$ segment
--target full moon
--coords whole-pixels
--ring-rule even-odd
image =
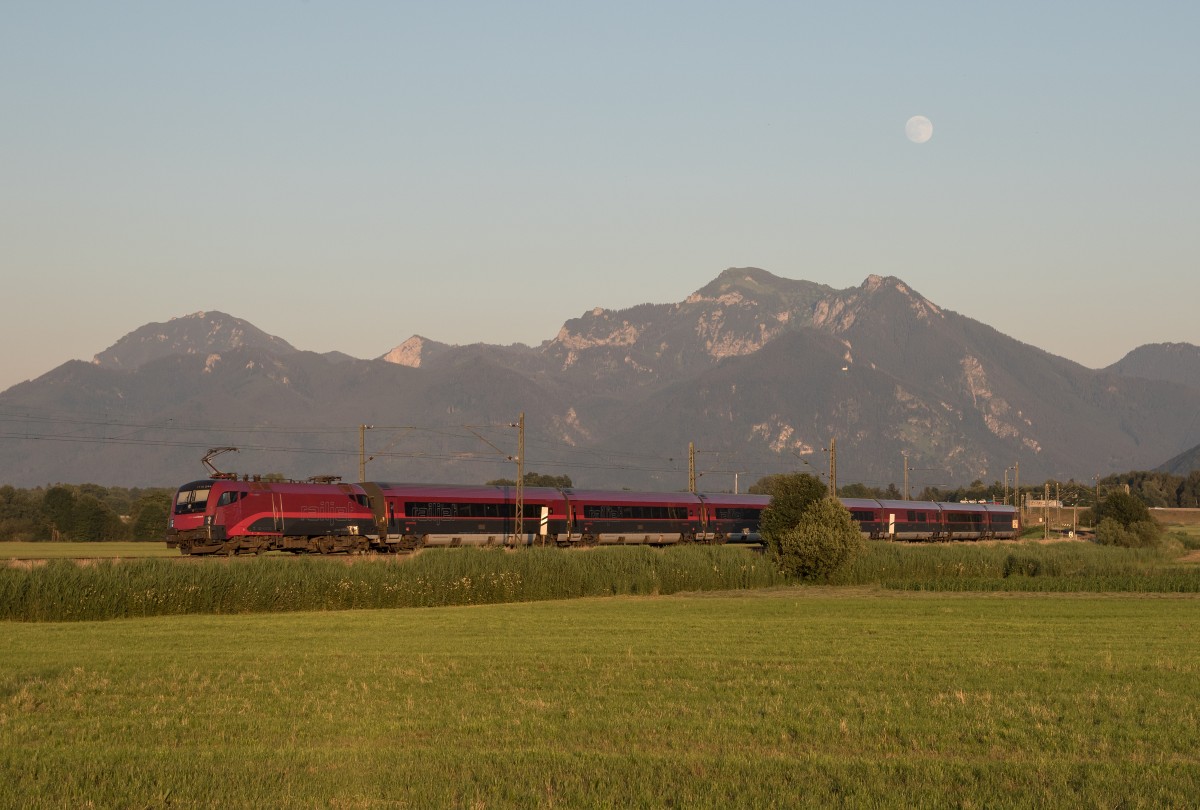
[[[927,142],[932,137],[933,131],[933,126],[931,121],[926,117],[919,114],[908,119],[905,126],[905,133],[908,139],[913,142],[919,144]]]

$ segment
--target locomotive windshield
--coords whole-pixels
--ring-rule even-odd
[[[205,511],[209,494],[212,486],[210,482],[197,482],[199,483],[182,486],[177,494],[174,512],[177,516]]]

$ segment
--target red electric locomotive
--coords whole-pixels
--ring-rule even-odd
[[[267,550],[328,553],[366,551],[369,547],[368,535],[375,534],[375,517],[366,494],[360,486],[350,484],[246,481],[218,479],[191,482],[178,489],[172,504],[168,545],[179,547],[184,554],[257,554]]]

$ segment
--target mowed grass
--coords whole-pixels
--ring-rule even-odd
[[[1200,598],[1186,595],[933,594],[807,587],[725,594],[632,597],[460,607],[228,616],[197,615],[56,624],[0,623],[0,802],[4,807],[796,807],[1188,806],[1200,795]]]
[[[46,542],[0,541],[0,560],[88,559],[180,557],[178,549],[169,548],[162,542]]]

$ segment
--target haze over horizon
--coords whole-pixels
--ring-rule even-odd
[[[0,224],[9,312],[0,322],[0,389],[101,351],[141,325],[204,310],[225,311],[301,348],[374,358],[415,333],[446,343],[540,343],[585,310],[681,301],[729,267],[754,266],[782,276],[847,289],[872,274],[896,276],[937,304],[1091,368],[1106,367],[1140,344],[1200,341],[1194,303],[1200,290],[1200,166],[1191,140],[1200,127],[1197,7],[1169,2],[974,7],[951,4],[612,3],[588,6],[528,2],[433,4],[227,3],[95,6],[45,2],[0,11],[0,72],[7,122],[0,130]],[[914,114],[930,118],[933,137],[917,144],[904,135]]]

